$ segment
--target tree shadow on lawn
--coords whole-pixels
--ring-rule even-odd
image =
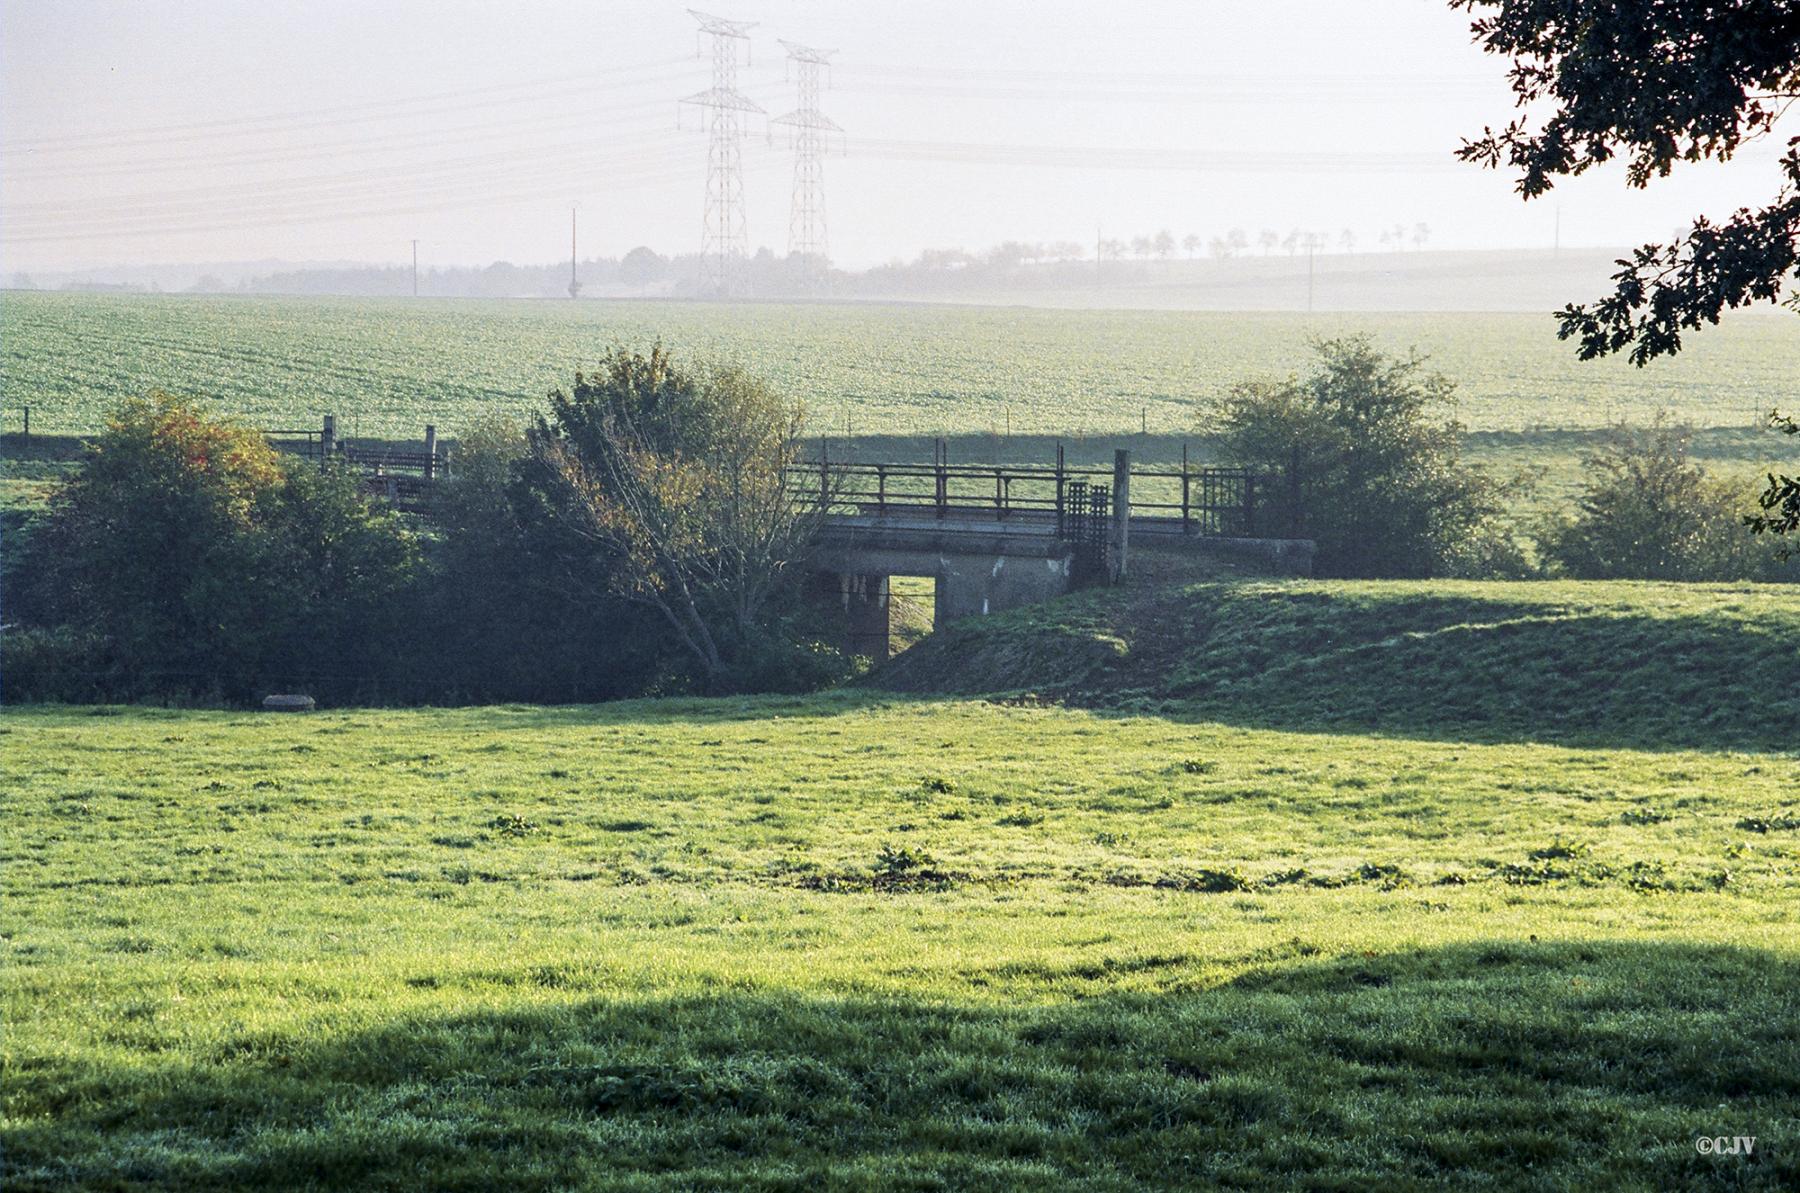
[[[605,976],[567,965],[471,976],[410,975],[413,986],[494,981],[523,987],[518,1011],[414,1015],[322,1042],[245,1031],[190,1067],[159,1066],[153,1054],[128,1055],[112,1065],[35,1065],[9,1075],[11,1188],[949,1188],[1334,1187],[1793,1188],[1800,1179],[1800,962],[1754,949],[1631,942],[1543,943],[1494,940],[1418,951],[1325,958],[1299,941],[1271,950],[1271,961],[1222,986],[1183,981],[1184,956],[1113,959],[1056,969],[1024,962],[962,975],[972,986],[1054,982],[1055,1005],[962,1005],[765,991],[613,1000],[580,993]],[[1694,1141],[1699,1136],[1756,1136],[1752,1155],[1702,1156]],[[1124,996],[1109,989],[1123,973],[1157,970],[1163,990]]]
[[[1281,731],[1371,732],[1430,740],[1529,742],[1614,748],[1793,751],[1800,717],[1800,606],[1773,589],[1614,585],[1460,584],[1429,591],[1412,584],[1317,585],[1226,581],[1092,598],[950,627],[872,676],[871,684],[891,690],[971,695],[1027,691],[1093,709],[1169,716]]]
[[[1705,616],[1577,612],[1547,615],[1541,607],[1512,614],[1491,609],[1484,620],[1336,637],[1287,650],[1275,641],[1250,651],[1198,649],[1169,680],[1168,694],[1189,703],[1191,713],[1232,724],[1292,730],[1349,730],[1457,740],[1537,742],[1609,748],[1731,750],[1780,753],[1800,749],[1800,626],[1775,627]]]

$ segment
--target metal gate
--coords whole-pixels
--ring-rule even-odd
[[[1064,536],[1074,548],[1073,579],[1079,584],[1099,582],[1108,578],[1109,512],[1111,492],[1105,485],[1074,480],[1067,485],[1064,506]]]

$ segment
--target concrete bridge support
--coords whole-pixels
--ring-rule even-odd
[[[947,531],[934,524],[908,526],[870,519],[866,525],[837,525],[822,535],[812,560],[821,592],[840,602],[846,621],[846,649],[879,660],[886,659],[890,625],[889,580],[890,576],[929,576],[935,580],[934,629],[963,617],[980,616],[1047,600],[1070,591],[1072,556],[1068,545],[1043,534],[972,533],[965,529]]]
[[[867,656],[879,662],[888,658],[891,627],[890,623],[889,576],[864,574],[843,574],[837,577],[847,623],[845,646],[850,654]]]
[[[941,555],[938,559],[934,629],[966,616],[979,616],[1049,600],[1070,590],[1070,561],[1066,552],[1059,557],[996,554],[991,556]]]

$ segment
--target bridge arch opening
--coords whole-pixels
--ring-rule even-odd
[[[937,601],[938,577],[919,575],[891,575],[889,579],[889,621],[888,652],[890,656],[910,648],[933,631]]]

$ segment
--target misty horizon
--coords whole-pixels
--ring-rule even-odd
[[[795,64],[782,50],[786,38],[833,48],[818,104],[830,129],[820,148],[830,259],[850,271],[877,268],[936,246],[991,246],[1008,239],[1079,244],[1168,230],[1210,238],[1233,228],[1355,230],[1365,252],[1379,228],[1430,226],[1430,249],[1625,248],[1769,190],[1780,132],[1726,165],[1676,173],[1649,191],[1631,191],[1611,165],[1521,204],[1508,177],[1455,161],[1461,140],[1512,115],[1503,66],[1471,45],[1464,15],[1411,4],[1126,5],[1100,23],[1074,3],[969,12],[932,4],[901,11],[847,9],[813,0],[766,0],[732,12],[750,23],[736,77],[746,108],[742,153],[747,251],[788,252],[794,157]],[[701,126],[709,74],[693,19],[679,4],[539,5],[522,17],[481,5],[392,0],[318,21],[296,10],[245,11],[223,3],[11,5],[1,14],[0,273],[65,273],[173,262],[312,261],[409,264],[411,243],[436,267],[566,259],[571,205],[580,213],[578,256],[617,259],[641,243],[670,258],[700,251],[708,148]]]
[[[763,250],[746,262],[740,301],[928,302],[977,305],[1107,309],[1330,312],[1427,311],[1550,312],[1574,294],[1602,289],[1622,249],[1460,250],[1431,249],[1314,252],[1283,251],[1095,261],[1093,254],[1017,259],[1023,245],[1007,244],[982,252],[927,250],[911,260],[854,271],[833,269],[822,284],[796,260]],[[69,274],[12,275],[4,280],[8,290],[138,294],[569,301],[570,261],[421,267],[415,277],[409,263],[289,262],[195,263],[95,269]],[[582,258],[574,267],[582,300],[689,300],[709,298],[702,257],[693,253],[663,256],[641,246],[623,258]]]

